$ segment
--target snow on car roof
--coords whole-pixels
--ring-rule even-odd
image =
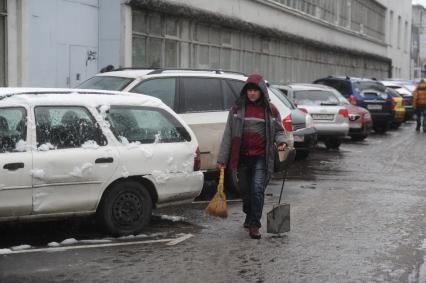
[[[241,79],[247,80],[247,75],[237,73],[218,70],[202,70],[176,69],[166,69],[162,70],[150,69],[126,69],[122,70],[115,71],[100,73],[95,76],[109,76],[113,77],[134,78],[132,79],[138,78],[149,75],[150,76],[194,76],[194,75],[206,77],[224,77],[234,79],[243,80]],[[158,71],[155,73],[149,74],[154,71]]]
[[[143,106],[148,106],[164,108],[168,108],[160,99],[147,95],[123,92],[113,91],[94,90],[74,89],[46,88],[0,88],[0,105],[25,105],[29,104],[38,105],[67,105],[71,104],[91,106],[95,107],[99,105],[107,104],[122,105],[129,104]]]

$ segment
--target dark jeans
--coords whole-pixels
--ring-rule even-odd
[[[261,222],[260,224],[264,203],[265,182],[266,176],[266,164],[264,156],[241,156],[238,172],[239,186],[242,195],[243,203],[243,210],[246,215],[245,223],[252,227],[261,227]]]
[[[422,123],[421,124],[422,118],[423,115],[423,128],[426,128],[426,107],[418,107],[416,108],[417,124],[417,128],[419,129],[421,127]]]

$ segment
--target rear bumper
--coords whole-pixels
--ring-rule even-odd
[[[353,137],[354,136],[368,136],[370,133],[372,129],[372,121],[367,121],[369,122],[359,123],[355,123],[357,122],[350,123],[350,125],[349,136]]]
[[[378,112],[380,113],[374,112],[370,112],[372,117],[373,123],[374,124],[390,124],[392,121],[394,117],[394,113],[388,112]]]
[[[293,132],[294,138],[294,146],[296,149],[303,150],[309,150],[313,148],[313,147],[317,142],[317,133],[316,129],[313,127],[311,128],[304,128]]]
[[[342,137],[346,136],[349,132],[349,123],[314,123],[315,127],[317,131],[317,135],[320,136],[338,136]]]

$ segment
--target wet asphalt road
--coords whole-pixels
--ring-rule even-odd
[[[194,237],[175,246],[167,246],[160,243],[152,244],[39,253],[0,255],[0,282],[228,282],[426,282],[426,177],[426,133],[415,133],[414,124],[410,123],[385,135],[372,135],[364,142],[345,142],[339,151],[327,151],[321,144],[306,161],[297,161],[290,171],[284,194],[285,201],[291,203],[291,232],[278,236],[264,234],[261,240],[249,239],[247,231],[242,228],[243,215],[240,202],[230,203],[230,217],[224,220],[203,216],[204,203],[177,207],[160,210],[157,214],[184,216],[186,220],[176,222],[155,218],[151,227],[145,233],[151,238],[174,237],[181,233],[192,233]],[[67,238],[86,239],[97,239],[107,237],[99,232],[88,218],[87,220],[0,226],[0,249],[22,244],[40,247],[52,241],[61,241]],[[267,189],[265,212],[269,211],[278,199],[281,182],[276,178]]]

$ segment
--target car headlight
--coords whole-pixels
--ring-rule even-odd
[[[371,114],[370,113],[366,113],[365,115],[364,113],[364,119],[371,119]]]

